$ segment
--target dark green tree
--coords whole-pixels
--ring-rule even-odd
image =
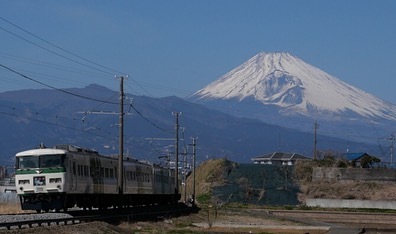
[[[378,158],[373,156],[366,155],[364,156],[363,156],[361,160],[361,164],[362,168],[371,168],[373,164],[374,163],[378,163],[382,160]]]

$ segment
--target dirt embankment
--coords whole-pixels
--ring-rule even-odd
[[[396,183],[392,181],[381,181],[373,179],[374,180],[346,180],[330,178],[324,178],[320,180],[313,180],[312,177],[313,167],[323,166],[320,162],[307,161],[305,162],[299,162],[295,165],[294,172],[294,178],[300,189],[299,198],[300,202],[302,202],[307,198],[316,198],[339,199],[348,199],[371,200],[396,200]],[[324,166],[336,167],[337,163]],[[378,170],[376,169],[362,169],[362,173],[365,170]]]
[[[329,159],[310,161],[300,161],[293,167],[279,167],[267,165],[244,165],[229,161],[226,159],[214,159],[203,162],[196,170],[196,197],[198,202],[211,203],[216,201],[214,193],[219,193],[219,188],[223,189],[220,193],[227,194],[237,191],[240,193],[234,194],[233,198],[238,197],[240,203],[249,203],[257,205],[274,205],[269,203],[273,200],[285,199],[285,205],[292,205],[296,203],[286,204],[291,201],[292,191],[298,199],[299,203],[303,204],[306,198],[350,199],[373,200],[396,200],[396,183],[391,181],[359,180],[345,180],[325,179],[317,181],[312,180],[313,168],[318,167],[344,167],[348,166],[346,162]],[[192,190],[192,174],[187,178],[187,194],[190,194]],[[264,200],[268,203],[258,203],[258,199]],[[260,189],[261,193],[256,196],[255,191]],[[235,188],[234,191],[230,188]]]

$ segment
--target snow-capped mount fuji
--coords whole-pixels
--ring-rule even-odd
[[[364,91],[352,86],[288,53],[267,53],[261,52],[189,97],[188,100],[198,103],[239,116],[259,119],[267,123],[276,124],[309,132],[312,131],[312,124],[317,120],[321,125],[321,134],[375,143],[379,137],[389,134],[396,129],[396,106],[386,102]],[[368,136],[366,140],[362,135]],[[375,133],[369,132],[374,129]]]
[[[337,116],[350,115],[356,115],[369,118],[382,118],[395,120],[396,107],[342,81],[288,53],[265,53],[263,52],[256,55],[247,61],[204,88],[193,94],[192,98],[200,102],[219,99],[226,100],[236,100],[239,102],[246,100],[254,100],[260,102],[264,105],[274,105],[280,108],[279,110],[284,114],[299,114],[308,116],[327,115]]]

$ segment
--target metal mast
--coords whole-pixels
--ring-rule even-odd
[[[319,126],[317,122],[315,120],[314,127],[314,146],[313,153],[313,157],[316,161],[317,157],[317,129]]]
[[[120,103],[119,124],[119,147],[118,168],[118,192],[120,195],[123,194],[123,169],[124,141],[124,89],[123,85],[124,77],[120,76]]]
[[[179,191],[178,177],[179,175],[178,167],[179,159],[179,151],[178,153],[179,148],[178,144],[179,138],[178,131],[179,133],[179,123],[178,121],[180,112],[174,112],[171,114],[175,115],[176,119],[175,130],[175,193],[177,194]]]
[[[192,205],[195,205],[195,187],[196,183],[195,176],[196,158],[196,139],[198,138],[194,138],[192,139],[193,141],[193,184],[192,201]]]

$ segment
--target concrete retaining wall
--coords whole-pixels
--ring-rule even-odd
[[[313,207],[334,208],[363,208],[384,209],[396,209],[396,201],[383,201],[361,200],[357,200],[337,199],[306,199],[306,205],[309,207]]]

